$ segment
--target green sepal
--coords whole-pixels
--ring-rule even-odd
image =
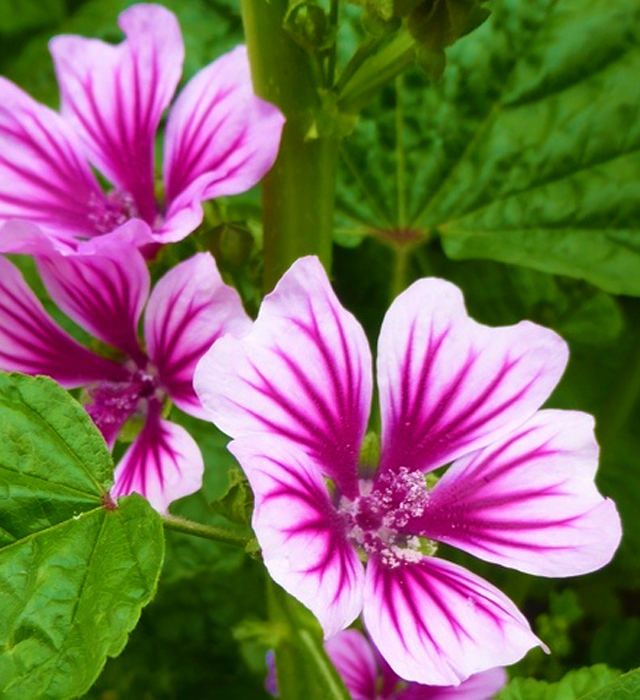
[[[335,33],[331,27],[325,10],[313,0],[303,0],[299,2],[290,3],[283,22],[283,28],[297,44],[309,52],[313,53],[327,49],[335,42]]]
[[[490,12],[479,4],[484,0],[426,0],[413,9],[408,17],[408,30],[420,46],[417,55],[418,64],[422,67],[433,82],[437,82],[443,75],[446,63],[445,48],[451,46],[459,39],[481,25],[489,16]]]
[[[254,500],[252,492],[248,482],[242,471],[238,467],[234,466],[229,469],[228,474],[229,485],[227,491],[222,497],[211,503],[212,508],[229,520],[243,525],[250,523]]]
[[[401,18],[393,15],[386,18],[374,13],[365,11],[362,17],[362,23],[366,32],[372,36],[378,38],[383,38],[397,31],[401,26]]]

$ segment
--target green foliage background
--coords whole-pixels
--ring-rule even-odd
[[[618,674],[640,666],[640,330],[640,4],[637,0],[494,0],[490,21],[448,49],[444,78],[435,85],[416,67],[387,87],[367,107],[343,144],[339,172],[334,280],[339,296],[364,324],[372,344],[397,283],[432,274],[452,280],[463,289],[470,312],[477,320],[497,326],[527,318],[554,328],[571,343],[571,364],[550,405],[594,413],[602,452],[598,486],[618,503],[626,535],[611,566],[580,579],[542,580],[448,553],[503,589],[518,603],[553,653],[533,652],[509,672],[514,679],[501,700],[637,697],[638,677],[624,676],[607,689]],[[96,685],[83,697],[95,700],[155,700],[264,697],[265,653],[275,631],[266,621],[268,604],[264,573],[259,561],[231,548],[169,532],[157,596],[145,610],[123,654],[108,661]],[[55,34],[72,33],[118,41],[117,14],[130,3],[123,0],[0,0],[0,72],[40,100],[57,107],[57,88],[45,42]],[[153,275],[204,246],[214,249],[225,277],[239,288],[250,312],[259,304],[260,239],[258,194],[254,192],[210,206],[201,232],[164,251],[154,264]],[[243,39],[238,5],[224,0],[171,0],[163,3],[178,15],[186,43],[185,79]],[[211,507],[236,484],[233,461],[225,450],[225,438],[212,427],[174,411],[172,417],[192,431],[204,452],[207,469],[203,491],[174,505],[172,512],[215,524],[231,513],[242,522],[244,504]],[[346,7],[338,42],[343,63],[362,36],[359,9]],[[26,275],[34,280],[29,262],[21,262]]]

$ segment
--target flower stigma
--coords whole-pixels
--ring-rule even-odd
[[[122,190],[114,189],[101,200],[94,193],[90,196],[89,203],[90,213],[88,217],[96,233],[101,234],[108,233],[134,218],[140,218],[140,213],[131,194]]]
[[[342,496],[338,505],[338,511],[342,518],[349,538],[365,559],[372,554],[377,556],[381,563],[390,568],[396,568],[404,563],[420,561],[424,556],[436,554],[437,543],[404,531],[412,519],[418,518],[425,512],[429,502],[429,493],[424,475],[418,471],[411,471],[403,465],[396,473],[388,472],[375,479],[359,479],[360,494],[354,501]]]

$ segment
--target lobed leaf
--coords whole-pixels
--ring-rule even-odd
[[[446,253],[453,259],[487,258],[587,280],[609,292],[640,295],[640,94],[633,88],[640,66],[640,6],[633,0],[582,2],[578,0],[504,0],[493,3],[491,20],[448,50],[448,67],[441,85],[428,86],[410,74],[394,99],[383,93],[381,110],[363,124],[354,140],[345,149],[348,170],[343,177],[350,192],[339,196],[343,228],[352,234],[389,232],[391,240],[398,231],[427,239],[438,232]],[[396,188],[388,180],[395,171]]]

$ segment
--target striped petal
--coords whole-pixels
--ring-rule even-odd
[[[362,633],[354,629],[348,629],[340,632],[325,641],[325,650],[345,684],[353,700],[377,700],[378,667],[373,649]]]
[[[126,353],[136,361],[144,362],[145,358],[140,348],[137,333],[137,327],[142,309],[148,297],[150,280],[145,261],[140,252],[134,247],[107,246],[106,241],[101,240],[94,254],[80,254],[69,256],[56,252],[37,257],[38,268],[42,279],[51,297],[64,312],[94,336]],[[145,227],[144,222],[130,221],[125,227]]]
[[[402,564],[395,568],[382,566],[372,557],[367,566],[364,597],[364,621],[372,640],[391,667],[402,678],[426,685],[457,685],[475,673],[516,662],[531,648],[542,644],[532,632],[526,620],[511,601],[493,586],[459,566],[440,560],[426,557],[417,562]]]
[[[411,683],[408,687],[397,694],[397,700],[491,700],[507,682],[507,674],[503,668],[495,668],[471,676],[458,686],[443,686],[437,687]]]
[[[429,506],[422,517],[409,523],[407,530],[457,547],[486,560],[533,574],[545,576],[570,576],[587,573],[603,566],[611,559],[621,539],[621,525],[614,503],[598,494],[594,481],[598,457],[598,448],[593,431],[593,418],[586,414],[570,411],[546,410],[540,412],[506,438],[460,460],[451,466],[430,494]]]
[[[181,75],[184,52],[179,26],[175,17],[170,11],[158,5],[140,4],[128,8],[119,16],[119,24],[127,39],[116,46],[97,40],[73,36],[58,36],[51,40],[50,46],[61,91],[61,112],[82,137],[94,165],[122,191],[122,198],[131,197],[138,215],[152,225],[158,213],[154,193],[154,139],[159,122],[174,93]]]
[[[184,88],[170,111],[165,134],[164,176],[166,188],[167,209],[166,222],[158,232],[159,239],[163,242],[178,240],[188,234],[202,221],[201,201],[244,192],[256,184],[271,167],[277,155],[284,119],[278,109],[256,97],[253,91],[246,48],[241,46],[221,57],[195,75]]]
[[[64,242],[73,242],[75,235],[90,236],[96,233],[96,218],[107,205],[106,199],[84,156],[84,149],[71,127],[56,113],[35,101],[16,86],[4,78],[0,77],[0,198],[0,223],[16,218],[38,224],[45,232]]]
[[[128,372],[120,365],[96,355],[79,344],[52,320],[24,280],[18,269],[6,259],[0,256],[0,368],[7,371],[17,371],[28,374],[43,374],[51,377],[67,388],[72,388],[103,380],[119,381],[128,378]]]
[[[270,435],[255,435],[231,441],[229,448],[245,471],[255,497],[255,505],[252,524],[262,551],[264,562],[272,578],[313,612],[320,622],[328,638],[351,623],[362,609],[363,568],[355,550],[348,541],[342,522],[331,501],[317,465],[299,448]]]
[[[528,322],[509,327],[491,328],[477,323],[468,317],[460,290],[444,280],[425,279],[417,282],[395,300],[384,319],[378,346],[378,375],[382,421],[382,445],[381,470],[405,468],[427,470],[439,467],[464,454],[484,446],[505,435],[528,419],[548,397],[560,378],[567,362],[568,352],[565,342],[552,331]]]
[[[177,265],[156,284],[149,300],[145,315],[145,336],[148,354],[159,375],[161,381],[178,407],[192,415],[205,418],[206,414],[193,389],[193,379],[196,363],[219,337],[228,333],[239,335],[247,330],[251,324],[237,292],[222,281],[213,258],[209,253],[201,253]]]
[[[113,499],[136,492],[145,497],[155,509],[161,513],[167,512],[169,505],[175,500],[195,492],[201,487],[204,468],[203,457],[195,441],[183,427],[171,422],[160,418],[160,406],[152,402],[144,427],[117,465],[114,475],[114,485],[111,491]]]
[[[342,492],[352,499],[358,494],[357,467],[360,446],[368,419],[372,388],[370,351],[363,330],[351,314],[340,305],[317,258],[302,258],[284,275],[274,291],[266,297],[251,331],[240,339],[227,336],[217,341],[196,368],[195,388],[212,421],[233,438],[259,432],[272,434],[302,446],[321,466],[324,474],[334,480]]]

